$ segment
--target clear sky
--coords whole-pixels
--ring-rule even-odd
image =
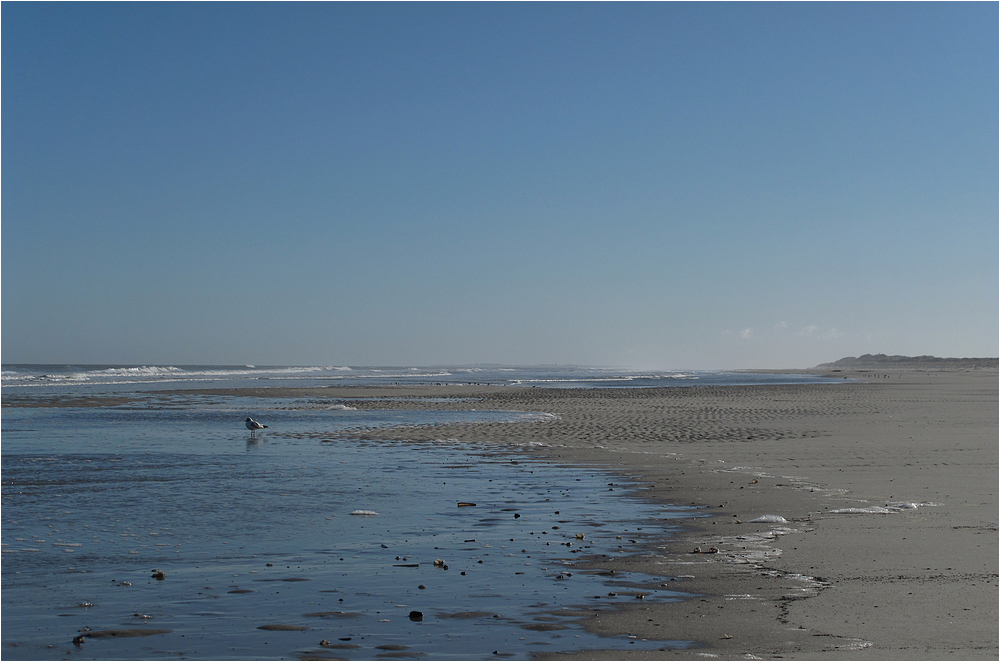
[[[515,364],[567,363],[662,368],[803,367],[862,353],[998,356],[998,3],[371,3],[2,3],[2,358],[3,362],[346,365]]]

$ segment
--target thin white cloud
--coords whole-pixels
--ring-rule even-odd
[[[800,337],[813,338],[819,340],[836,340],[845,336],[845,332],[834,327],[828,329],[815,325],[809,325],[800,330],[798,334]]]

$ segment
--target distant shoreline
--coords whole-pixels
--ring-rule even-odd
[[[846,357],[833,362],[821,364],[815,370],[844,369],[853,369],[857,370],[872,369],[931,370],[997,369],[1000,362],[997,358],[954,358],[927,356],[908,356],[877,354],[868,354],[858,357]]]
[[[995,371],[1000,370],[1000,358],[942,358],[930,356],[911,357],[907,356],[892,356],[878,354],[855,357],[846,357],[833,362],[825,363],[809,368],[765,369],[741,369],[736,372],[764,374],[806,374],[833,377],[844,377],[846,372],[853,373],[852,377],[865,379],[871,371]]]

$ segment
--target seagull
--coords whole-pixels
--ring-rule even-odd
[[[249,417],[245,421],[246,428],[250,430],[252,435],[254,435],[255,431],[261,429],[267,428],[269,426],[263,425]]]

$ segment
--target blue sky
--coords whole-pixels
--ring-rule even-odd
[[[998,7],[996,3],[371,3],[6,3],[2,4],[2,362],[214,363],[376,365],[577,363],[655,368],[802,367],[861,353],[997,356],[998,352]]]

